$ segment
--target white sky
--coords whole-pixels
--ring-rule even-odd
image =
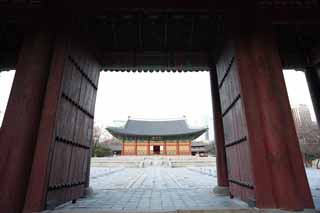
[[[15,72],[13,71],[9,71],[11,72],[0,72],[0,127],[1,127],[4,114],[6,108],[7,102],[9,98],[10,93],[12,84],[14,77]]]
[[[209,73],[205,72],[173,73],[143,73],[101,72],[96,105],[95,118],[96,125],[105,126],[114,125],[114,120],[127,120],[128,116],[135,118],[150,118],[154,119],[179,118],[186,115],[189,124],[194,127],[201,126],[208,126],[212,130],[212,108],[210,88]],[[292,70],[285,70],[284,74],[291,104],[307,104],[310,108],[313,120],[315,120],[312,104],[304,74],[303,72],[299,72]],[[14,72],[0,72],[0,126],[9,95],[14,76]],[[214,133],[210,130],[210,139]]]
[[[113,72],[101,72],[96,105],[95,118],[96,124],[102,126],[113,126],[115,121],[119,120],[126,121],[130,115],[133,118],[157,119],[180,118],[185,115],[189,124],[194,127],[208,127],[209,119],[212,118],[212,109],[209,73],[207,72],[170,73],[166,72],[141,73]],[[212,129],[209,134],[213,135]]]
[[[311,98],[309,92],[309,90],[304,72],[300,71],[290,70],[284,70],[284,75],[287,89],[290,103],[292,105],[303,104],[307,104],[310,110],[311,116],[311,118],[315,121],[317,120],[316,119],[315,115]]]
[[[190,73],[142,73],[102,72],[100,77],[95,116],[96,122],[111,125],[113,124],[113,120],[127,120],[128,116],[135,118],[149,118],[153,119],[174,118],[180,118],[185,115],[193,125],[203,125],[209,117],[212,117],[212,110],[209,74],[208,72]]]

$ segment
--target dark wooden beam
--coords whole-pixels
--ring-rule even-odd
[[[138,14],[138,25],[137,23],[138,29],[138,48],[140,51],[143,47],[143,31],[144,19],[144,15],[145,14],[142,13]]]
[[[168,50],[168,14],[167,12],[164,16],[164,31],[163,38],[164,36],[163,41],[163,48],[166,50]]]
[[[190,29],[191,27],[190,31],[189,44],[189,48],[192,49],[193,45],[193,38],[195,25],[195,21],[196,17],[194,16],[193,15],[191,24]],[[211,30],[210,28],[209,30]]]
[[[113,48],[117,49],[118,47],[118,41],[117,34],[116,21],[115,17],[112,17],[111,20],[111,30],[113,37]]]

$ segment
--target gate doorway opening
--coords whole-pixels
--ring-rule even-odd
[[[198,10],[189,9],[175,10],[132,9],[104,10],[107,6],[100,8],[96,16],[79,16],[61,15],[61,19],[42,19],[42,14],[46,14],[46,9],[36,3],[32,5],[45,12],[35,12],[30,19],[24,19],[26,12],[17,17],[5,16],[5,21],[10,21],[10,27],[1,27],[1,43],[9,44],[1,54],[1,67],[17,68],[16,78],[1,132],[1,178],[0,185],[3,197],[0,201],[0,205],[6,212],[35,212],[56,207],[61,204],[84,196],[89,183],[89,177],[95,103],[100,71],[104,68],[118,70],[135,70],[139,72],[156,64],[151,70],[158,70],[164,67],[169,70],[186,71],[210,70],[210,79],[212,83],[212,93],[217,150],[217,182],[220,188],[228,189],[230,198],[236,198],[259,208],[270,208],[296,210],[301,210],[314,207],[302,160],[282,74],[282,67],[303,67],[310,70],[312,90],[315,96],[319,98],[319,39],[318,24],[301,24],[307,22],[314,23],[313,14],[307,18],[302,14],[295,21],[288,12],[281,15],[276,12],[262,18],[258,15],[278,6],[271,4],[258,4],[260,8],[248,13],[244,10],[236,14],[229,8],[214,10],[206,8]],[[18,14],[14,2],[9,1],[5,4]],[[135,198],[141,196],[140,192],[132,198],[135,205]],[[279,35],[283,38],[279,43],[275,37]],[[54,24],[52,30],[47,28],[49,23]],[[118,199],[115,192],[110,198]],[[314,106],[320,106],[318,98]],[[132,183],[142,181],[143,176]],[[157,174],[157,171],[150,170],[151,174]],[[6,36],[8,31],[14,35]],[[239,14],[248,14],[246,18]],[[255,8],[248,6],[248,11]],[[93,41],[97,43],[88,46]],[[173,196],[179,197],[179,193]]]
[[[215,157],[209,147],[213,148],[213,130],[212,111],[210,76],[208,71],[200,72],[120,72],[107,72],[100,72],[99,86],[97,94],[95,117],[95,124],[100,126],[103,131],[110,137],[100,140],[101,144],[106,145],[113,149],[110,156],[91,158],[91,164],[90,185],[94,193],[92,197],[77,200],[77,203],[64,206],[63,209],[76,209],[85,206],[90,209],[130,210],[141,211],[189,209],[225,208],[247,207],[245,203],[237,202],[226,197],[214,196],[211,192],[217,184],[216,165]],[[173,139],[160,135],[153,135],[148,138],[125,140],[119,139],[110,134],[107,130],[109,126],[126,127],[128,121],[142,121],[151,123],[133,123],[137,125],[142,125],[144,132],[155,131],[168,134],[169,131],[185,130],[175,122],[186,121],[190,128],[195,129],[204,127],[210,129],[199,137],[191,141],[196,144],[195,148],[199,151],[199,143],[203,146],[206,152],[211,152],[209,157],[192,156],[189,148],[186,144],[188,139],[185,134],[183,138],[178,135]],[[169,122],[164,126],[159,126],[158,122]],[[119,146],[120,154],[113,154]],[[125,142],[128,147],[122,147]],[[101,206],[94,206],[96,202]],[[118,142],[118,146],[114,145]]]

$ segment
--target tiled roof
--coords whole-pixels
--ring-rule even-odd
[[[147,136],[166,136],[177,135],[196,134],[200,135],[205,132],[208,128],[200,128],[194,129],[189,127],[186,122],[185,119],[173,120],[149,121],[151,120],[135,120],[129,119],[126,123],[124,127],[108,127],[107,130],[112,134],[128,135]]]

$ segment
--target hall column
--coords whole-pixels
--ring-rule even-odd
[[[217,185],[214,189],[214,193],[226,195],[229,193],[229,187],[226,155],[223,125],[221,108],[220,101],[219,89],[217,75],[214,65],[210,71],[211,92],[213,108],[214,122],[214,133],[216,148],[216,156],[217,178]]]
[[[21,212],[23,207],[33,160],[33,155],[35,147],[40,119],[44,96],[48,77],[52,51],[53,41],[53,35],[46,30],[36,26],[30,32],[26,33],[24,39],[16,68],[16,72],[1,131],[1,135],[0,142],[1,146],[0,157],[0,189],[1,193],[0,208],[2,212],[11,213],[16,213]]]
[[[137,145],[138,141],[137,137],[134,143],[136,144],[134,144],[135,150],[135,155],[139,154],[137,152]]]
[[[179,146],[179,140],[177,140],[176,143],[176,155],[180,155]]]
[[[121,148],[122,146],[121,155],[125,155],[125,151],[124,153],[125,149],[124,142],[126,140],[122,139]]]
[[[311,67],[309,67],[307,68],[305,73],[310,93],[311,98],[313,103],[313,107],[315,112],[318,125],[320,124],[320,65],[315,65]]]
[[[260,19],[256,16],[250,17],[238,16],[229,27],[231,37],[234,43],[235,55],[235,59],[237,64],[240,88],[240,92],[243,105],[248,132],[248,137],[254,182],[254,188],[256,200],[256,206],[259,208],[278,208],[292,210],[301,210],[305,208],[314,208],[313,202],[304,167],[298,141],[283,75],[281,62],[275,37],[271,23],[267,20]]]

